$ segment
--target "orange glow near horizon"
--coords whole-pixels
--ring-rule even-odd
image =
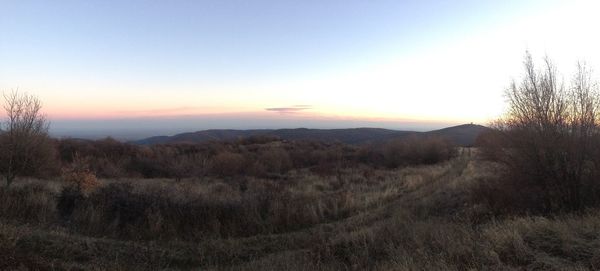
[[[216,91],[208,94],[190,89],[163,91],[155,89],[147,94],[143,90],[129,91],[108,91],[92,88],[84,92],[76,92],[70,88],[63,88],[39,95],[44,105],[43,110],[50,119],[66,120],[73,119],[91,119],[172,118],[198,116],[252,117],[266,119],[287,119],[344,120],[390,122],[424,122],[467,123],[471,122],[483,124],[496,117],[500,102],[496,99],[495,107],[490,107],[488,103],[471,103],[459,96],[442,94],[439,99],[427,99],[428,93],[395,91],[389,89],[402,89],[399,82],[382,72],[377,75],[385,78],[366,79],[350,74],[341,78],[334,77],[310,80],[306,82],[275,83],[246,86],[210,87]],[[375,80],[383,81],[389,86],[377,90],[366,92],[369,82]],[[346,96],[340,99],[339,91],[325,91],[328,89],[347,89]],[[303,104],[307,108],[289,111],[277,111]],[[448,102],[457,104],[452,111],[448,111]],[[476,111],[489,113],[478,116],[472,113]],[[469,106],[460,105],[461,100],[468,102]],[[286,89],[285,93],[278,92],[279,89]],[[345,80],[352,76],[354,80]]]
[[[154,118],[159,119],[173,119],[189,117],[232,118],[246,119],[249,118],[262,119],[266,121],[282,119],[329,121],[355,121],[389,123],[395,123],[418,122],[423,124],[430,123],[440,123],[457,124],[473,122],[481,124],[487,123],[487,120],[466,119],[448,119],[440,118],[436,119],[426,118],[420,118],[416,116],[408,116],[404,117],[400,116],[379,114],[359,111],[345,110],[333,111],[312,109],[308,109],[297,112],[274,112],[261,108],[241,110],[232,107],[228,108],[208,108],[184,107],[170,108],[146,109],[140,108],[139,110],[133,109],[124,110],[120,108],[114,107],[109,110],[104,109],[100,111],[93,108],[80,108],[56,109],[50,108],[44,111],[47,116],[50,120],[92,120],[115,119],[130,119],[141,118],[150,119]]]

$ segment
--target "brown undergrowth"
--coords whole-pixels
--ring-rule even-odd
[[[600,268],[600,213],[594,209],[581,214],[565,214],[552,217],[534,216],[496,217],[489,208],[474,200],[473,189],[482,180],[492,177],[501,169],[494,164],[476,159],[474,152],[463,151],[462,155],[450,161],[433,165],[390,169],[374,169],[367,166],[343,169],[337,176],[324,177],[307,170],[292,170],[280,178],[194,178],[181,180],[163,179],[100,180],[100,186],[86,194],[64,189],[68,184],[58,182],[24,181],[13,187],[0,189],[0,269],[11,270],[307,270],[594,270]]]

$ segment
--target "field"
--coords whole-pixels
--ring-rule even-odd
[[[462,149],[454,159],[432,165],[402,167],[395,169],[377,169],[367,166],[344,168],[334,175],[324,176],[305,170],[292,170],[280,178],[228,177],[187,178],[179,181],[172,179],[101,179],[99,187],[87,192],[69,192],[64,182],[31,179],[18,181],[10,188],[0,190],[0,268],[11,270],[316,270],[592,270],[600,268],[600,214],[594,209],[583,213],[550,217],[532,216],[494,216],[486,206],[473,201],[475,188],[496,175],[500,168],[495,164],[480,160],[475,149]]]

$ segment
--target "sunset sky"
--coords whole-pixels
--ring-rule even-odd
[[[585,60],[593,67],[600,67],[600,39],[598,33],[600,5],[592,1],[350,1],[307,0],[303,1],[135,1],[46,1],[0,0],[0,91],[17,90],[36,95],[42,100],[54,134],[61,136],[87,136],[108,135],[130,137],[218,128],[272,128],[311,127],[315,128],[374,127],[427,130],[455,124],[472,122],[484,124],[500,115],[504,109],[503,93],[512,78],[519,78],[525,50],[529,49],[537,59],[548,53],[568,80],[577,60]]]

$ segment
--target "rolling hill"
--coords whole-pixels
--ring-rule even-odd
[[[421,137],[438,136],[445,138],[460,146],[467,146],[472,145],[479,134],[489,128],[479,125],[469,124],[465,124],[426,132],[404,131],[376,128],[325,129],[309,129],[305,128],[287,129],[272,129],[238,130],[225,129],[215,130],[205,130],[196,132],[184,133],[171,136],[157,136],[131,142],[140,145],[166,144],[181,143],[188,143],[192,144],[213,141],[223,141],[236,140],[253,136],[272,136],[280,138],[284,140],[312,140],[328,142],[339,142],[349,144],[359,144],[383,142],[391,139],[400,138],[413,135]]]

